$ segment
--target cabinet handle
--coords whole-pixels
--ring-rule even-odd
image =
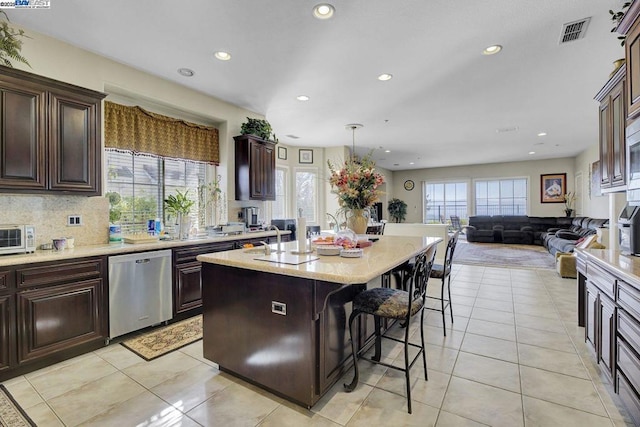
[[[145,264],[150,262],[150,259],[142,259],[138,260],[135,260],[136,264]]]

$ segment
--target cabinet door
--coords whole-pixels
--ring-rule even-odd
[[[174,315],[186,311],[202,306],[201,262],[190,262],[176,265],[176,284],[174,288]]]
[[[69,347],[105,338],[101,325],[103,313],[100,309],[102,279],[93,279],[74,283],[24,291],[17,294],[18,358],[18,363],[23,363],[46,356]]]
[[[611,143],[611,136],[610,131],[611,127],[610,116],[610,97],[608,97],[600,104],[599,119],[599,126],[600,134],[599,143],[601,188],[607,188],[611,186],[610,175]]]
[[[262,172],[263,178],[262,178],[264,190],[263,192],[264,196],[264,200],[275,200],[275,148],[272,146],[265,146],[263,147],[262,168]]]
[[[626,82],[627,80],[626,90],[627,116],[630,118],[637,116],[640,111],[640,25],[636,22],[631,31],[627,34],[625,42],[626,72]]]
[[[614,302],[605,295],[599,293],[599,317],[600,321],[599,336],[599,360],[606,367],[605,371],[611,379],[615,371],[615,360],[614,352],[615,350],[616,328],[615,324],[616,320],[616,308]]]
[[[97,119],[99,112],[99,101],[88,99],[80,99],[76,96],[69,96],[62,94],[50,93],[50,146],[49,161],[50,189],[55,190],[81,192],[90,195],[100,195],[101,160],[100,147],[96,147],[98,128]]]
[[[249,146],[250,150],[249,157],[250,155],[250,197],[253,199],[264,199],[264,188],[263,184],[264,176],[264,163],[263,159],[264,155],[264,149],[263,145],[253,141],[251,141]]]
[[[596,332],[598,324],[598,293],[597,288],[587,282],[586,293],[586,303],[585,318],[586,322],[585,329],[585,340],[589,343],[596,354],[597,354],[597,347]]]
[[[0,298],[0,372],[11,367],[13,355],[15,351],[14,337],[12,332],[15,327],[13,317],[14,319],[12,306],[13,296],[4,296]]]
[[[610,178],[611,186],[620,186],[625,185],[626,181],[625,168],[626,163],[625,138],[625,129],[626,119],[624,99],[624,81],[621,81],[613,90],[610,96],[611,143],[610,148],[610,154],[611,158],[610,165]]]
[[[12,190],[28,189],[33,190],[44,190],[47,186],[45,167],[45,118],[46,96],[43,90],[16,87],[6,82],[1,82],[0,89],[0,188]]]

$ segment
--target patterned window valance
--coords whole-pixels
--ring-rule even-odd
[[[105,147],[130,151],[137,153],[146,153],[164,157],[206,162],[219,165],[219,138],[218,129],[200,125],[147,111],[137,106],[127,106],[105,101]]]

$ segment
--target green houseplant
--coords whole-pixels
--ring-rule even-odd
[[[245,135],[247,134],[254,135],[264,140],[272,140],[277,142],[277,138],[273,132],[270,124],[267,120],[259,119],[255,119],[247,117],[247,121],[241,125],[241,134]]]
[[[190,221],[188,216],[195,202],[195,201],[188,198],[189,189],[183,193],[176,189],[176,195],[169,195],[164,201],[165,209],[171,214],[175,215],[176,219],[177,235],[179,239],[185,239],[188,237],[190,226]]]
[[[614,24],[614,26],[611,30],[612,33],[616,32],[617,28],[624,16],[627,10],[631,4],[631,1],[626,1],[622,6],[621,10],[614,12],[613,10],[609,10],[610,15],[611,19]],[[621,42],[621,46],[624,46],[626,37],[625,35],[621,35],[617,37]]]
[[[403,201],[396,198],[392,198],[388,203],[388,210],[391,220],[396,223],[400,223],[404,221],[406,217],[407,211],[407,204]]]
[[[9,26],[9,19],[6,13],[0,10],[0,37],[0,64],[9,67],[13,67],[12,60],[26,64],[30,67],[30,65],[26,58],[21,54],[22,42],[21,38],[26,37],[24,30],[16,30]]]

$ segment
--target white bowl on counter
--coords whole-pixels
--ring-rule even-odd
[[[316,251],[318,255],[329,256],[335,256],[340,255],[341,250],[343,249],[342,246],[334,245],[319,245],[316,247]]]

